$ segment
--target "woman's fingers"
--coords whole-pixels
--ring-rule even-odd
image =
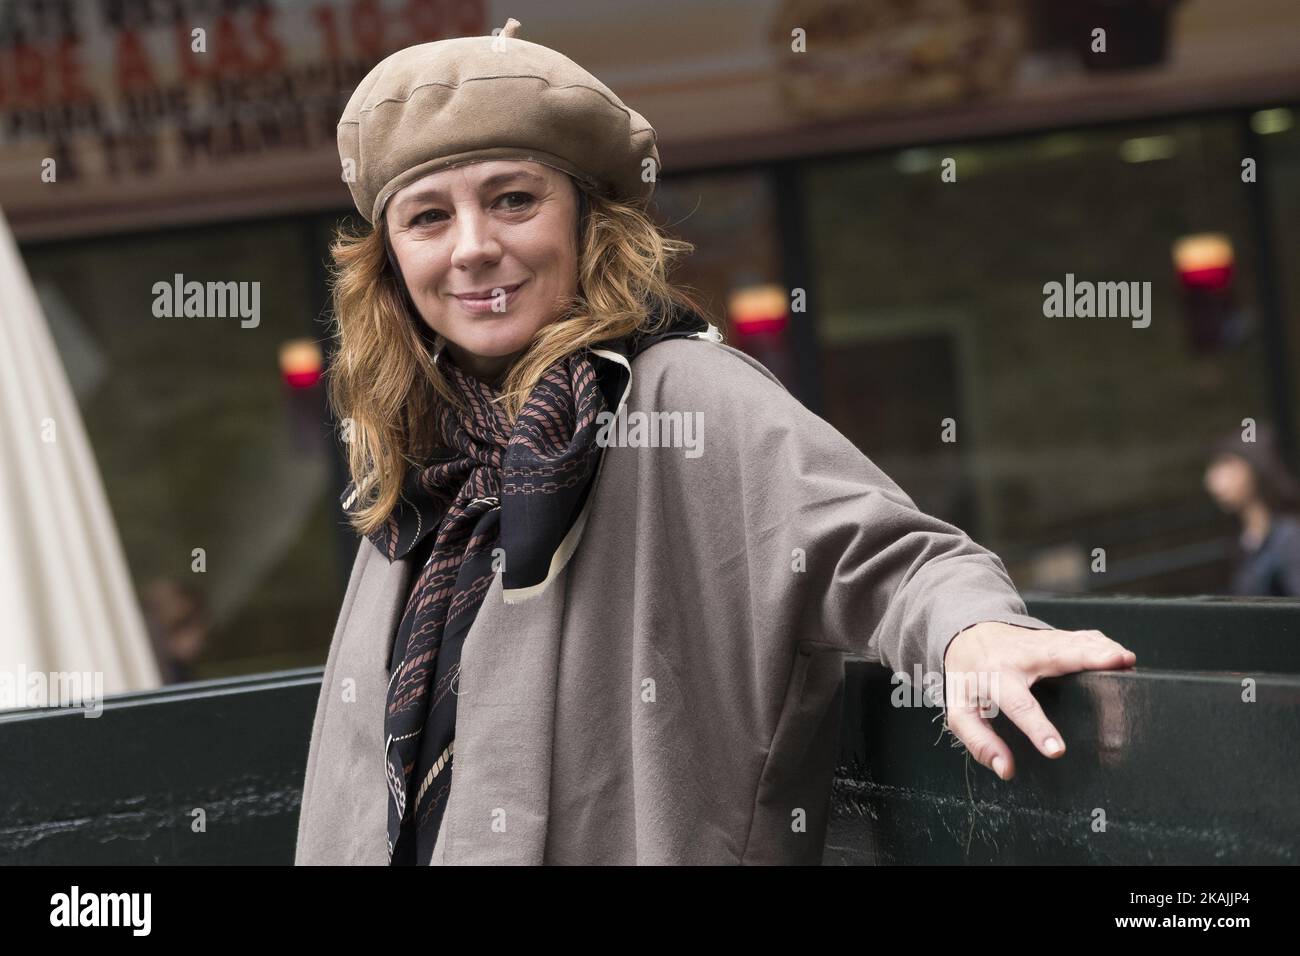
[[[1136,654],[1097,630],[1036,630],[1027,636],[1021,628],[991,622],[968,629],[969,638],[960,644],[954,640],[945,659],[948,669],[947,725],[975,758],[1006,781],[1014,775],[1014,764],[1010,748],[993,730],[979,709],[986,701],[994,704],[1028,737],[1042,754],[1052,759],[1065,753],[1065,741],[1047,717],[1029,687],[1042,677],[1061,676],[1080,671],[1129,668],[1136,664]],[[980,685],[979,693],[960,692],[954,679],[961,673],[991,676],[991,686]]]
[[[1047,757],[1058,757],[1066,751],[1062,736],[1047,718],[1026,684],[1016,679],[1007,680],[1004,672],[989,690],[992,701],[1034,744]],[[1009,780],[1014,774],[1014,761],[1009,747],[992,729],[974,702],[950,700],[947,719],[949,729],[959,738],[978,762],[992,770],[1003,780]]]
[[[1132,661],[1136,661],[1136,654],[1098,630],[1082,630],[1069,633],[1077,635],[1080,639],[1089,643],[1118,652]]]
[[[1027,736],[1040,752],[1049,757],[1058,757],[1064,753],[1065,746],[1061,735],[1047,718],[1027,685],[1013,676],[1004,673],[991,690],[1000,710]]]
[[[962,704],[949,705],[947,713],[947,724],[949,729],[964,745],[977,762],[991,770],[1003,780],[1010,780],[1014,773],[1014,764],[1009,747],[991,728],[975,707]]]
[[[1032,659],[1023,662],[1022,669],[1038,677],[1059,676],[1084,670],[1125,668],[1135,665],[1136,654],[1097,631],[1077,631],[1069,632],[1048,632],[1049,637],[1025,644]]]

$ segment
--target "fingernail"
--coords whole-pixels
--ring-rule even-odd
[[[993,769],[999,778],[1005,780],[1005,761],[1003,757],[999,755],[993,759]]]
[[[1059,752],[1063,749],[1059,740],[1054,737],[1048,737],[1044,743],[1044,749],[1049,755],[1053,755]]]

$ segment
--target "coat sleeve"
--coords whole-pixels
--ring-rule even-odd
[[[356,555],[329,647],[309,741],[299,815],[295,853],[295,865],[303,865],[314,861],[318,856],[329,852],[331,836],[327,828],[321,826],[313,813],[313,788],[321,753],[327,707],[336,693],[335,676],[344,634],[369,557],[378,553],[373,545],[365,538],[360,538]]]
[[[950,641],[964,629],[987,620],[1047,630],[1053,626],[1029,615],[1001,560],[955,526],[919,510],[909,496],[846,437],[795,399],[762,364],[723,343],[691,343],[679,349],[670,375],[676,382],[664,402],[680,401],[703,412],[705,437],[690,492],[727,505],[718,508],[737,529],[718,524],[710,530],[732,542],[718,549],[719,564],[744,560],[753,618],[761,627],[786,629],[794,643],[827,644],[880,663],[912,681],[919,666],[925,686],[943,687],[943,658]]]

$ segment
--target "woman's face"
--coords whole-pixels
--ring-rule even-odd
[[[1242,459],[1234,455],[1220,455],[1213,460],[1206,471],[1204,481],[1206,489],[1224,511],[1235,513],[1239,511],[1256,496],[1254,477],[1250,465]]]
[[[529,344],[539,329],[560,317],[567,299],[577,292],[577,184],[565,173],[534,162],[495,160],[436,171],[403,187],[386,203],[385,220],[394,252],[411,297],[426,324],[446,339],[446,349],[460,369],[493,383]]]

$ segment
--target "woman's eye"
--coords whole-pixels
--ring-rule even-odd
[[[530,194],[525,192],[511,192],[502,195],[498,201],[515,200],[519,200],[516,202],[506,202],[506,208],[509,210],[519,210],[524,208],[533,201],[534,197]]]
[[[519,211],[525,209],[535,201],[535,197],[531,193],[517,191],[503,194],[496,202],[502,205],[508,211]],[[438,209],[428,209],[414,216],[409,222],[409,226],[431,225],[441,220],[430,217],[440,216],[443,211]]]

